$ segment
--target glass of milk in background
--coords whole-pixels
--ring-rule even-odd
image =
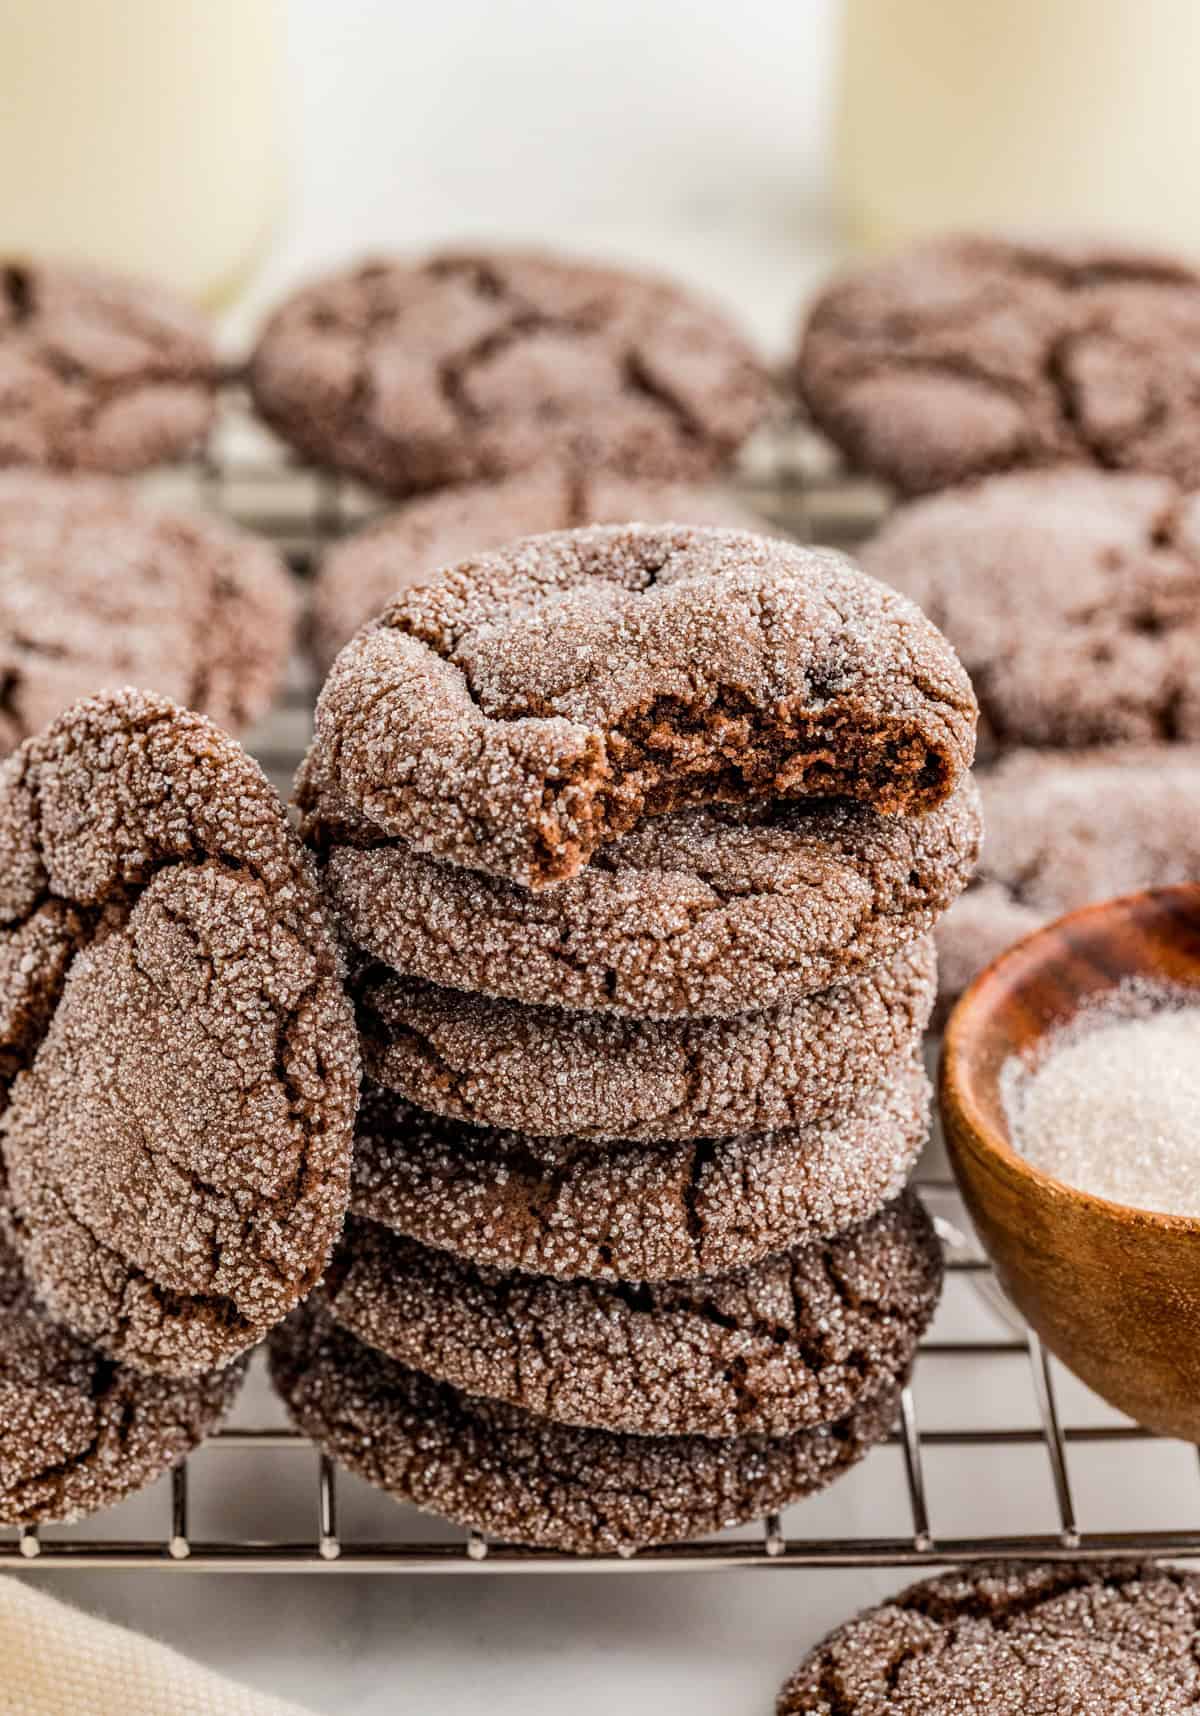
[[[840,89],[835,145],[837,196],[846,238],[855,249],[879,248],[943,229],[1063,229],[1179,244],[1200,254],[1200,186],[1195,111],[1200,54],[1200,4],[1193,0],[923,0],[845,0]]]
[[[210,304],[225,301],[237,290],[263,249],[283,200],[284,0],[0,0],[0,250],[89,262],[161,279]]]

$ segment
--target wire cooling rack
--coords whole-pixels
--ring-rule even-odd
[[[145,1494],[76,1526],[0,1535],[0,1570],[152,1568],[171,1571],[431,1573],[644,1572],[835,1567],[920,1567],[994,1559],[1096,1559],[1109,1556],[1200,1558],[1200,1474],[1194,1449],[1159,1439],[1109,1411],[1058,1368],[1004,1300],[973,1238],[935,1138],[917,1177],[947,1253],[947,1291],[888,1442],[826,1491],[739,1532],[625,1556],[579,1557],[495,1543],[404,1508],[336,1468],[287,1423],[257,1364],[230,1425]],[[231,393],[208,451],[193,466],[152,480],[159,497],[195,499],[274,541],[300,577],[307,576],[325,546],[379,505],[352,485],[292,466]],[[872,486],[842,477],[805,433],[782,425],[751,447],[735,487],[771,523],[803,539],[853,545],[883,514],[886,498]],[[247,743],[285,792],[307,740],[314,688],[298,663],[285,700]]]

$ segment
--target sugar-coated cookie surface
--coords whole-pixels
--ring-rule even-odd
[[[335,1322],[401,1363],[473,1395],[500,1399],[560,1423],[642,1434],[783,1435],[836,1420],[908,1367],[935,1307],[942,1276],[941,1250],[928,1218],[915,1198],[908,1194],[868,1223],[827,1242],[800,1247],[724,1276],[654,1284],[566,1282],[484,1268],[401,1237],[379,1224],[352,1218],[325,1276],[323,1297]]]
[[[493,550],[522,537],[593,524],[637,522],[663,522],[757,530],[765,527],[747,507],[719,489],[625,477],[601,470],[571,470],[556,463],[498,481],[472,483],[416,498],[336,544],[323,558],[313,583],[309,644],[322,676],[353,633],[385,608],[396,593],[473,554]]]
[[[253,1344],[319,1278],[346,1205],[358,1073],[357,1044],[339,956],[326,926],[310,865],[289,827],[284,807],[254,762],[212,723],[155,695],[126,691],[78,702],[0,768],[0,962],[5,1086],[0,1135],[7,1222],[32,1286],[51,1312],[118,1359],[181,1376],[212,1368]]]
[[[339,271],[295,293],[271,316],[252,358],[249,377],[253,400],[265,420],[307,457],[399,494],[508,475],[552,458],[669,480],[702,480],[734,454],[765,413],[769,391],[766,371],[736,329],[704,299],[663,281],[572,260],[521,252],[446,253],[421,263],[382,258]]]
[[[814,419],[856,466],[910,493],[934,490],[989,472],[1069,460],[1160,473],[1190,487],[1200,486],[1200,425],[1195,408],[1195,353],[1200,337],[1200,272],[1183,261],[1125,247],[1065,239],[1041,243],[968,235],[934,239],[847,273],[820,294],[806,321],[797,367],[798,387]]]
[[[978,879],[938,923],[935,932],[939,958],[938,1014],[944,1014],[978,971],[1040,925],[1078,907],[1138,890],[1182,883],[1200,875],[1200,746],[1132,745],[1080,751],[1019,751],[979,776],[987,831]]]
[[[81,696],[128,683],[166,695],[233,731],[246,729],[265,713],[283,681],[298,604],[287,568],[265,543],[203,514],[145,507],[133,488],[115,480],[12,471],[0,475],[0,748],[6,753]]]
[[[980,701],[980,751],[1023,744],[1064,747],[1200,739],[1200,493],[1187,493],[1165,478],[1071,467],[1003,476],[898,509],[860,555],[866,569],[910,596],[948,637],[971,677]]]
[[[224,1370],[184,1379],[153,1376],[111,1361],[84,1340],[51,1321],[35,1301],[9,1245],[0,1238],[0,1525],[30,1527],[44,1521],[67,1521],[115,1503],[163,1474],[215,1429],[237,1393],[245,1368],[240,1359]]]
[[[846,795],[886,813],[925,812],[948,797],[971,762],[977,710],[967,677],[944,639],[909,601],[864,575],[841,555],[733,531],[634,526],[594,528],[536,537],[463,563],[430,584],[404,592],[338,656],[318,701],[314,742],[298,781],[309,834],[320,842],[322,824],[363,821],[430,854],[537,888],[575,875],[597,850],[649,817],[700,804]]]
[[[372,1078],[428,1110],[479,1125],[554,1137],[570,1135],[619,1140],[717,1137],[828,1122],[908,1066],[931,1012],[936,988],[936,958],[931,937],[904,947],[888,961],[848,982],[789,1003],[727,1019],[638,1020],[486,999],[371,969],[356,984],[365,1069]]]
[[[274,1333],[270,1346],[272,1377],[298,1426],[347,1469],[404,1501],[511,1542],[579,1553],[622,1553],[644,1545],[682,1541],[746,1522],[799,1499],[833,1481],[886,1438],[898,1411],[900,1383],[891,1383],[838,1423],[777,1438],[646,1437],[557,1425],[502,1402],[467,1396],[390,1360],[332,1322],[317,1293]]]
[[[1200,1701],[1200,1581],[1192,1574],[1161,1566],[1098,1562],[1086,1565],[987,1565],[961,1570],[912,1587],[833,1632],[806,1660],[780,1693],[776,1716],[1133,1716],[1182,1716]]]
[[[357,1119],[351,1206],[360,1215],[479,1264],[555,1277],[630,1280],[678,1280],[740,1268],[801,1243],[831,1236],[869,1218],[902,1190],[927,1136],[930,1089],[916,1059],[887,1083],[821,1126],[728,1138],[656,1144],[534,1137],[468,1125],[429,1113],[368,1082]]]
[[[347,940],[394,970],[469,991],[530,1003],[648,1018],[733,1015],[800,997],[857,975],[924,934],[965,887],[977,863],[981,833],[978,793],[969,777],[939,806],[922,817],[888,816],[850,802],[777,802],[748,807],[704,806],[650,820],[603,848],[576,877],[535,894],[503,879],[433,859],[400,842],[330,844],[321,867],[324,895]]]
[[[0,464],[118,473],[132,472],[188,454],[200,443],[214,416],[217,363],[209,329],[201,317],[174,294],[151,283],[79,267],[12,257],[0,258]]]

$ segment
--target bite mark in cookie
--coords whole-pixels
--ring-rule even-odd
[[[976,708],[967,678],[944,640],[912,604],[866,577],[839,555],[725,530],[600,527],[531,539],[460,565],[431,584],[403,593],[339,655],[318,702],[315,739],[297,785],[310,836],[320,842],[323,824],[363,820],[425,852],[538,889],[576,874],[598,849],[648,818],[703,803],[846,795],[886,813],[927,812],[951,794],[973,756]]]

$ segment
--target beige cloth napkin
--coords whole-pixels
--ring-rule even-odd
[[[0,1716],[306,1716],[298,1706],[243,1688],[142,1636],[69,1607],[18,1579],[0,1574]]]

